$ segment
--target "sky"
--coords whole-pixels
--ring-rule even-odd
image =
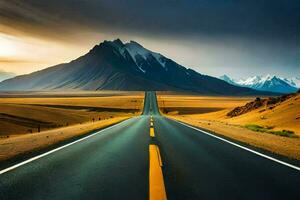
[[[118,38],[124,41],[134,40],[150,50],[158,52],[186,67],[194,69],[200,73],[215,76],[226,74],[234,78],[244,78],[250,76],[272,74],[285,77],[300,76],[300,0],[285,1],[281,0],[153,0],[149,1],[133,0],[28,0],[24,1],[16,0],[0,0],[0,70],[20,74],[28,73],[61,63],[70,61],[86,53],[95,45],[105,40],[112,40]]]

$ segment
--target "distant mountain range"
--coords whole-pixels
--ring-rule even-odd
[[[267,91],[281,93],[292,93],[297,91],[300,87],[300,78],[297,77],[288,79],[289,78],[283,78],[275,76],[270,75],[262,76],[253,76],[245,79],[235,80],[226,75],[224,75],[218,78],[225,81],[233,85],[246,87],[262,91]]]
[[[11,91],[46,90],[65,90],[69,89],[84,90],[155,90],[190,91],[204,94],[227,95],[246,95],[267,94],[251,89],[233,85],[217,78],[201,74],[191,69],[186,68],[158,53],[153,52],[145,48],[136,42],[132,41],[124,44],[120,39],[112,41],[105,41],[97,45],[86,54],[68,63],[56,65],[40,71],[6,80],[0,83],[0,90]]]
[[[288,83],[292,86],[298,88],[300,88],[300,77],[294,77],[292,78],[285,78],[281,79]]]
[[[0,70],[0,83],[1,81],[17,76],[13,73]]]

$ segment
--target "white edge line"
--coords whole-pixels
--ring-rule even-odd
[[[183,125],[198,131],[215,138],[240,148],[257,155],[273,161],[283,165],[294,169],[298,171],[300,171],[300,167],[298,167],[296,166],[285,162],[272,157],[266,155],[256,151],[230,141],[223,138],[210,133],[200,129],[184,123],[180,121],[169,118],[167,118],[173,121],[177,122]]]
[[[97,132],[82,138],[67,144],[49,151],[40,155],[34,157],[17,164],[16,164],[12,166],[7,168],[0,171],[0,175],[1,175],[15,169],[31,162],[39,159],[53,153],[63,149],[70,146],[87,139],[96,135],[104,131],[106,131],[113,128],[114,127],[126,122],[129,120],[134,119],[132,118],[131,118],[124,121],[108,127]]]

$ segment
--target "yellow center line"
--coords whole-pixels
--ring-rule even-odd
[[[164,166],[163,165],[160,153],[160,151],[157,145],[156,146],[157,156],[158,156],[160,167]]]
[[[155,137],[154,128],[152,127],[150,127],[150,135],[151,137]]]
[[[164,182],[163,175],[161,167],[162,166],[160,152],[159,153],[159,148],[155,145],[149,145],[150,164],[149,171],[149,199],[152,200],[167,200],[167,197]]]
[[[153,126],[153,122],[151,120],[150,125],[152,128]]]

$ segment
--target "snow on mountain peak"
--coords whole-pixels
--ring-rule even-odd
[[[236,84],[240,86],[247,87],[254,89],[268,91],[284,93],[294,92],[297,91],[297,87],[299,88],[294,81],[294,80],[298,80],[300,82],[300,78],[298,79],[297,78],[289,79],[278,77],[277,76],[268,74],[269,75],[261,76],[253,76],[246,79],[241,79],[237,81],[235,81],[227,76],[225,76],[219,77],[223,80],[231,84]]]
[[[90,51],[92,51],[102,45],[108,45],[112,47],[113,47],[112,51],[128,59],[128,56],[130,56],[136,65],[138,70],[139,70],[144,73],[147,73],[148,69],[149,71],[152,66],[160,66],[166,71],[168,71],[168,68],[166,67],[166,63],[168,59],[162,55],[158,53],[148,50],[138,43],[132,40],[126,43],[124,43],[119,39],[115,39],[117,40],[109,41],[105,41],[99,45],[97,45]]]
[[[147,54],[148,56],[151,52],[143,47],[139,44],[135,42],[131,41],[130,42],[125,44],[125,48],[127,49],[131,56],[135,61],[136,63],[136,56],[139,55],[145,58],[146,60]]]
[[[263,84],[268,81],[278,82],[281,79],[276,76],[268,74],[269,75],[263,76],[252,76],[246,79],[241,79],[238,81],[237,82],[238,84],[247,86]]]
[[[126,50],[128,51],[130,55],[138,66],[144,73],[146,72],[144,68],[143,70],[138,61],[137,62],[137,57],[142,57],[147,63],[149,56],[153,56],[159,64],[167,70],[165,66],[165,60],[163,56],[161,54],[153,52],[145,48],[141,45],[138,43],[134,41],[131,41],[125,44],[125,46]]]
[[[262,81],[262,77],[260,76],[254,76],[250,77],[246,79],[241,79],[237,81],[238,84],[243,85],[251,85],[256,84]]]
[[[295,87],[300,88],[300,77],[294,77],[290,78],[283,78],[284,81]]]
[[[229,76],[225,74],[219,77],[220,79],[225,81],[233,85],[237,85],[235,80],[229,77]]]

